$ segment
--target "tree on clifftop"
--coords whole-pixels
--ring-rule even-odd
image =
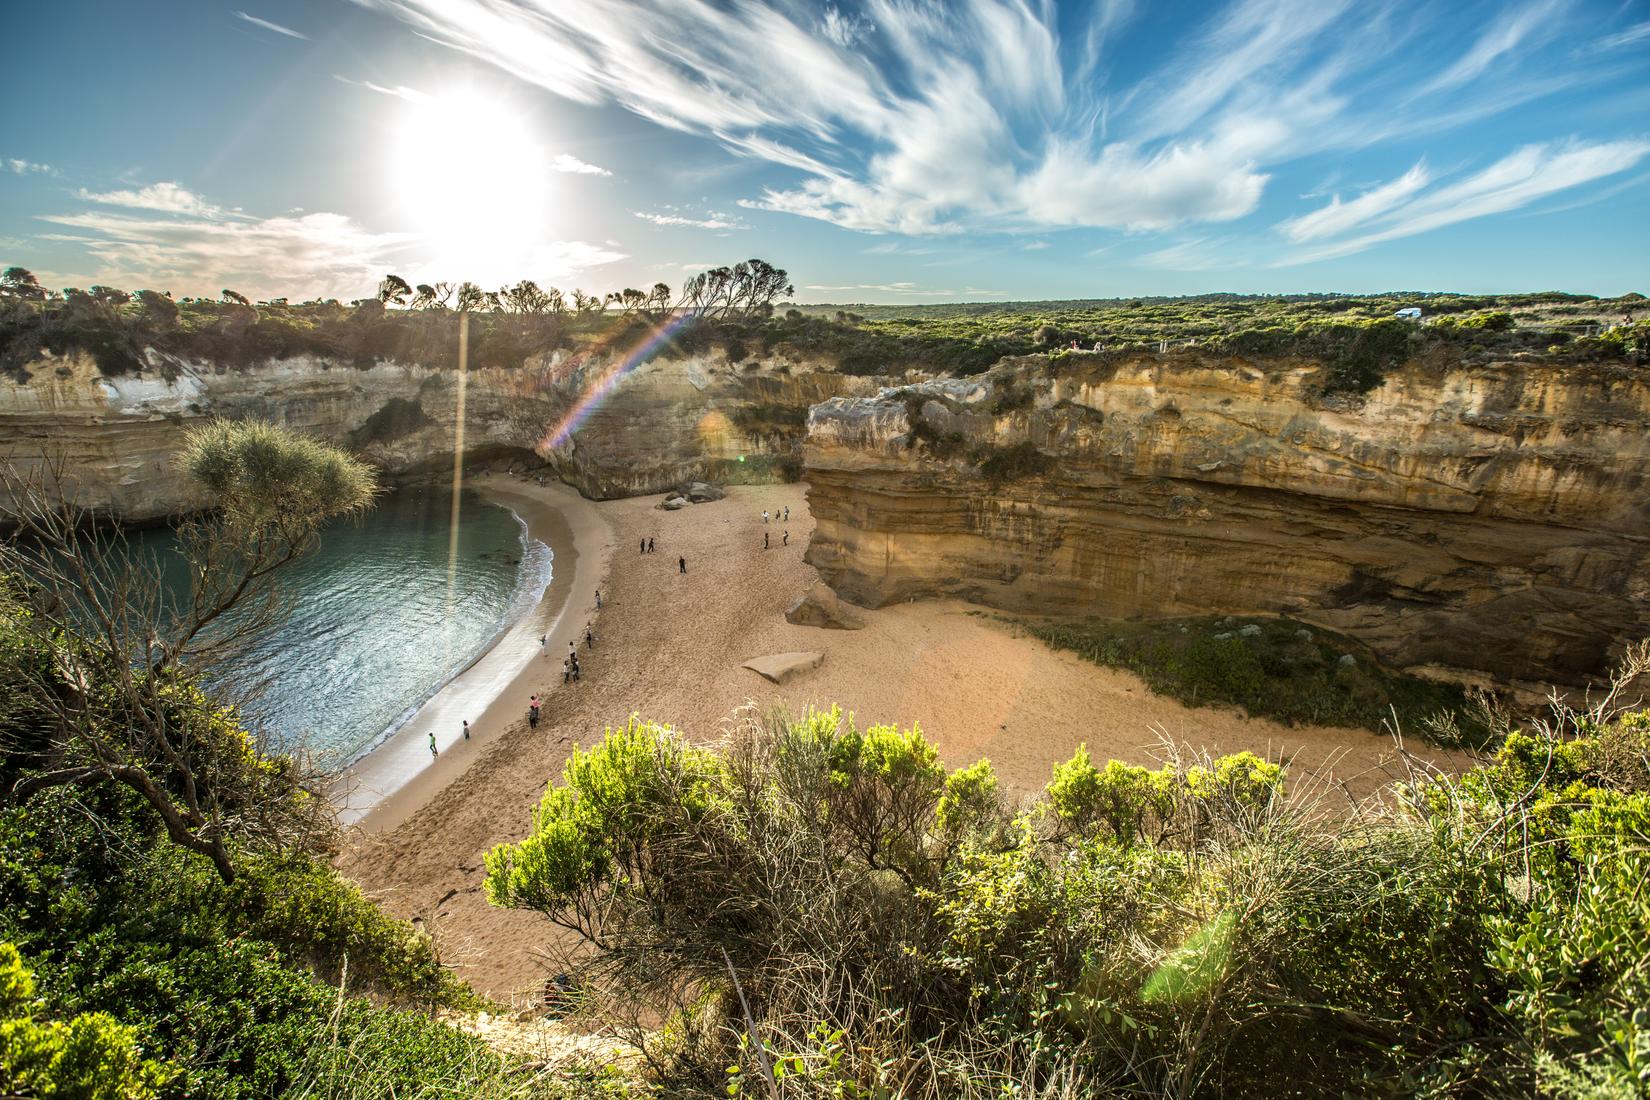
[[[160,582],[159,562],[131,553],[119,531],[96,527],[69,499],[73,486],[57,472],[31,480],[9,466],[0,472],[7,491],[0,522],[14,532],[0,547],[0,617],[33,658],[8,662],[9,687],[49,721],[15,729],[0,710],[8,800],[19,805],[49,787],[114,785],[135,792],[155,812],[172,842],[210,858],[224,882],[233,881],[232,843],[250,841],[282,845],[326,829],[325,798],[304,795],[306,779],[291,758],[264,758],[239,726],[235,712],[202,689],[199,677],[210,668],[226,672],[274,623],[281,609],[273,583],[276,573],[314,548],[323,522],[367,509],[377,489],[374,471],[339,450],[265,423],[218,421],[191,432],[177,461],[182,473],[202,489],[216,510],[185,520],[178,529],[178,550],[187,566],[188,591],[174,597]]]
[[[0,273],[0,295],[30,300],[43,300],[46,295],[33,272],[19,266],[13,266]]]
[[[413,292],[408,283],[398,275],[388,273],[380,283],[377,292],[377,299],[386,305],[404,305]]]

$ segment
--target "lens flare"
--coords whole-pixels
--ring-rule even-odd
[[[585,391],[558,423],[543,436],[535,449],[541,456],[567,442],[571,436],[616,388],[623,378],[645,362],[691,319],[691,315],[683,313],[653,326],[635,346],[621,356],[587,387]],[[593,357],[600,348],[590,353]]]

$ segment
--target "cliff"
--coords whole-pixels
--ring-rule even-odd
[[[800,447],[808,406],[835,395],[871,392],[875,383],[777,355],[731,363],[723,351],[647,359],[638,365],[616,355],[577,355],[561,350],[511,366],[471,370],[465,378],[463,430],[459,432],[459,375],[455,369],[379,360],[364,362],[308,355],[237,366],[183,358],[148,348],[141,371],[107,377],[88,354],[40,355],[18,377],[0,377],[0,455],[27,468],[48,457],[60,462],[82,505],[137,522],[190,510],[201,503],[169,465],[189,426],[211,416],[262,417],[350,448],[395,477],[448,467],[457,448],[472,460],[505,460],[561,478],[595,499],[654,492],[689,479],[740,481],[794,479],[800,468]]]
[[[1581,682],[1603,671],[1619,645],[1650,632],[1650,523],[1650,384],[1642,367],[1526,359],[1469,365],[1442,356],[1408,361],[1364,397],[1322,397],[1322,364],[1292,357],[1258,361],[1182,353],[1026,357],[972,379],[937,381],[823,402],[811,411],[803,457],[817,529],[807,557],[841,595],[865,605],[944,593],[1007,609],[1120,618],[1283,613],[1358,637],[1396,665],[1466,680]]]

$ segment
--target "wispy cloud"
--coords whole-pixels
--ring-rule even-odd
[[[1541,198],[1629,170],[1650,154],[1650,141],[1631,141],[1525,146],[1476,173],[1427,189],[1419,166],[1404,177],[1345,204],[1335,203],[1279,227],[1295,242],[1328,238],[1323,244],[1288,255],[1274,266],[1286,266],[1354,254],[1383,242],[1498,213],[1519,209]],[[1358,204],[1375,196],[1380,198],[1359,209]]]
[[[1650,40],[1650,19],[1631,26],[1622,31],[1599,40],[1595,45],[1598,50],[1614,50],[1643,41]]]
[[[177,214],[217,217],[227,213],[176,182],[162,181],[139,188],[96,193],[83,189],[78,192],[78,197],[86,201],[104,205]]]
[[[640,211],[634,211],[634,216],[658,226],[694,228],[720,231],[746,229],[746,225],[735,218],[718,213],[712,213],[704,217],[694,217],[673,213],[660,213]]]
[[[1550,36],[1559,25],[1556,16],[1567,4],[1567,0],[1537,0],[1497,15],[1465,54],[1422,88],[1422,94],[1457,88],[1479,77],[1491,66],[1529,39],[1541,40]]]
[[[1145,253],[1137,261],[1141,266],[1172,271],[1203,271],[1233,267],[1233,261],[1221,250],[1225,242],[1204,238],[1197,238]]]
[[[1430,179],[1424,164],[1417,164],[1400,178],[1369,190],[1353,200],[1343,203],[1337,193],[1328,205],[1280,224],[1279,228],[1291,241],[1302,242],[1340,234],[1386,213],[1424,188]]]
[[[8,158],[4,160],[0,160],[0,164],[5,170],[17,175],[44,174],[53,174],[53,170],[50,165],[17,158]]]
[[[588,174],[602,176],[612,176],[611,172],[604,168],[581,160],[569,154],[563,153],[554,156],[551,161],[551,165],[556,172],[574,174]]]
[[[296,39],[307,40],[308,36],[293,29],[252,15],[244,11],[235,11],[237,17],[251,24],[278,34]]]
[[[344,84],[365,89],[383,95],[402,99],[412,102],[426,102],[432,97],[417,89],[402,85],[386,86],[367,80],[356,80],[334,73],[334,79]]]

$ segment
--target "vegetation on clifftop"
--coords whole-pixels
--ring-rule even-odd
[[[932,306],[784,307],[778,298],[791,289],[785,272],[758,259],[697,275],[675,295],[667,284],[596,295],[541,287],[527,280],[490,292],[470,284],[417,286],[389,275],[374,296],[355,301],[253,302],[228,289],[216,300],[110,288],[48,290],[19,268],[0,279],[0,370],[16,375],[41,354],[88,353],[108,376],[141,370],[146,350],[233,366],[306,354],[363,364],[386,360],[455,367],[458,316],[470,317],[470,365],[508,369],[553,351],[635,346],[658,336],[657,354],[722,349],[731,361],[776,354],[819,359],[849,374],[898,377],[908,370],[963,375],[981,373],[1005,356],[1068,350],[1134,352],[1194,346],[1216,354],[1320,358],[1329,369],[1320,386],[1327,393],[1367,391],[1397,362],[1438,347],[1463,356],[1549,353],[1565,358],[1650,361],[1650,325],[1640,296],[1604,299],[1558,293],[1484,296],[1416,293],[1369,295],[1240,295]],[[1413,306],[1424,311],[1421,324],[1396,320],[1395,310]],[[675,316],[692,318],[661,333],[662,322]]]

